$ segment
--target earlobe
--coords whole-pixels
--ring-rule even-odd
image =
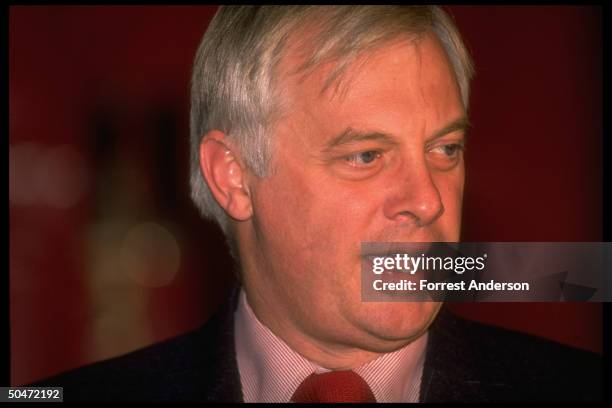
[[[252,214],[252,206],[250,194],[246,180],[246,171],[239,161],[235,149],[224,133],[218,130],[212,130],[205,134],[200,145],[200,166],[203,176],[216,200],[229,216],[237,220],[242,221],[249,219]]]

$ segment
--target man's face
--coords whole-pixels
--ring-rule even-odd
[[[338,350],[358,348],[375,352],[386,352],[396,349],[422,334],[439,308],[437,303],[361,302],[360,242],[402,242],[459,241],[460,217],[464,180],[463,145],[464,133],[460,128],[466,116],[451,67],[438,40],[427,34],[418,43],[396,42],[382,47],[345,71],[342,92],[336,92],[333,86],[320,94],[329,66],[308,75],[280,75],[286,109],[275,130],[273,156],[268,177],[250,180],[254,214],[250,222],[239,227],[243,242],[241,250],[249,252],[243,259],[245,290],[258,318],[292,346],[310,342],[316,348],[332,347]],[[302,60],[290,52],[280,64],[279,73],[293,72]]]

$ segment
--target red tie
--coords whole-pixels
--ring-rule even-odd
[[[374,395],[366,382],[357,374],[352,371],[334,371],[321,374],[312,374],[303,381],[292,396],[291,401],[300,403],[303,402],[376,402]]]

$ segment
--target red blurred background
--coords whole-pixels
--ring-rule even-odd
[[[188,124],[190,67],[199,41],[217,7],[209,6],[11,6],[9,19],[10,267],[11,385],[20,385],[97,360],[122,354],[197,327],[215,310],[231,284],[231,263],[218,228],[200,219],[188,196]],[[477,75],[473,83],[464,219],[463,241],[602,241],[602,15],[600,7],[554,6],[448,6],[476,61]],[[485,303],[452,305],[455,310],[466,317],[539,335],[595,352],[601,352],[601,304]]]

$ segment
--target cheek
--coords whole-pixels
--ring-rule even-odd
[[[269,237],[276,237],[277,245],[299,247],[302,251],[322,253],[330,253],[330,256],[338,256],[342,250],[350,250],[353,246],[359,248],[360,240],[365,238],[365,232],[376,211],[377,195],[370,191],[356,191],[321,173],[306,173],[295,168],[285,168],[263,183],[258,195],[256,206],[259,210],[261,227],[266,229]]]
[[[355,195],[333,182],[321,176],[306,174],[297,171],[285,174],[277,174],[262,184],[255,197],[256,221],[260,240],[269,268],[269,281],[275,281],[287,296],[307,308],[312,308],[312,299],[317,299],[317,304],[330,306],[345,298],[346,287],[356,288],[358,276],[360,241],[364,235],[364,209],[369,207],[361,201],[355,199]]]
[[[314,188],[316,184],[311,183],[306,175],[291,168],[285,167],[261,182],[254,197],[255,203],[254,207],[258,209],[256,216],[257,227],[265,232],[261,235],[266,239],[268,244],[272,245],[276,251],[284,252],[283,248],[287,247],[287,251],[303,251],[309,248],[308,240],[317,235],[317,225],[323,222],[321,218],[326,214],[321,214],[318,209],[321,205],[320,198],[320,191]]]

